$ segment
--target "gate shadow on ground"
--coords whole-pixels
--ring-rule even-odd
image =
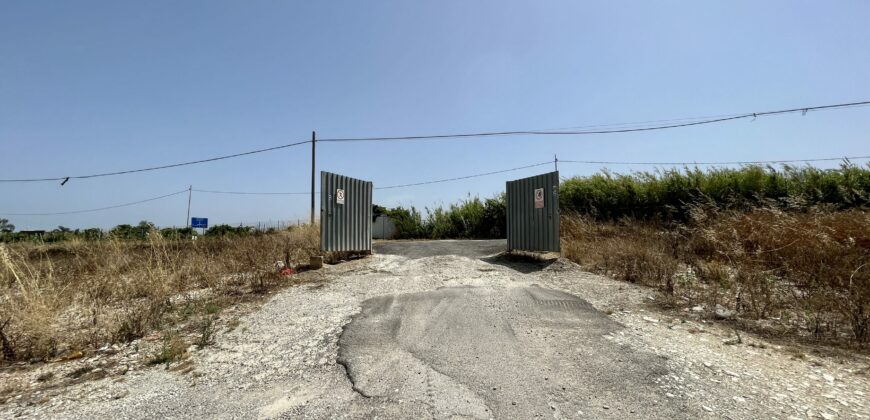
[[[558,260],[558,257],[547,257],[542,255],[525,253],[521,254],[504,252],[493,256],[480,258],[480,260],[491,264],[503,266],[525,274],[541,271],[545,269]]]

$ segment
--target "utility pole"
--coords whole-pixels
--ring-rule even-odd
[[[312,226],[315,221],[315,178],[316,136],[316,132],[312,130],[312,137],[311,142],[312,146],[311,165],[311,197],[310,218],[310,222]]]
[[[187,213],[186,224],[187,228],[190,228],[190,221],[191,223],[190,215],[190,211],[192,195],[192,185],[190,185],[189,188],[189,198],[188,202]]]
[[[558,171],[558,159],[556,154],[554,154],[554,161],[555,171]]]

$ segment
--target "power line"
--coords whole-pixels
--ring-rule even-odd
[[[821,161],[856,160],[870,159],[870,155],[865,156],[853,156],[826,158],[779,160],[739,161],[693,162],[650,162],[628,161],[603,161],[581,160],[568,160],[558,159],[559,163],[631,165],[675,165],[684,166],[697,165],[762,164],[807,163]],[[554,161],[547,161],[518,167],[482,173],[458,177],[426,181],[414,183],[373,188],[377,190],[392,189],[441,183],[486,176],[546,165],[552,165]],[[194,189],[193,192],[199,192],[217,194],[242,195],[307,195],[311,192],[254,192],[234,191],[202,190]]]
[[[562,163],[589,164],[640,165],[677,165],[684,166],[693,165],[764,164],[804,163],[821,161],[854,160],[861,160],[870,159],[870,155],[854,156],[822,158],[780,160],[734,161],[700,162],[655,162],[621,161],[558,160]],[[378,190],[392,189],[441,183],[474,178],[526,169],[540,166],[553,164],[553,160],[518,167],[470,175],[405,184],[373,188]],[[135,205],[170,197],[188,192],[189,188],[177,192],[133,202],[99,208],[64,212],[42,213],[0,213],[9,216],[43,216],[76,214],[100,211]],[[307,195],[311,192],[252,192],[192,189],[194,192],[237,195]]]
[[[640,127],[622,128],[599,130],[558,131],[544,130],[512,131],[488,132],[438,135],[423,135],[384,137],[331,138],[318,139],[319,142],[348,142],[371,141],[392,141],[415,140],[443,139],[477,137],[528,135],[584,135],[624,133],[660,130],[719,123],[728,121],[791,113],[827,110],[870,105],[870,100],[858,102],[798,108],[771,111],[748,113],[690,122]]]
[[[63,212],[43,213],[0,213],[0,214],[12,216],[43,216],[64,215],[84,213],[94,212],[112,209],[140,204],[165,198],[189,192],[187,188],[180,191],[160,196],[133,202],[110,206],[92,209],[80,210]]]
[[[624,127],[599,130],[572,130],[550,129],[468,133],[435,135],[421,135],[385,137],[326,138],[316,140],[320,142],[398,141],[405,140],[419,140],[528,135],[581,135],[608,134],[652,131],[711,124],[743,119],[800,112],[805,113],[815,111],[838,109],[870,105],[870,101],[856,102],[786,109],[771,111],[727,115],[698,120],[694,120],[701,117],[658,121],[673,122],[667,124],[644,126],[645,123],[631,123],[590,126],[585,127]],[[112,172],[72,176],[37,178],[7,179],[0,179],[0,182],[28,182],[61,181],[65,184],[69,179],[82,179],[111,176],[159,170],[227,159],[282,149],[314,142],[312,140],[304,141],[205,159],[145,168]]]
[[[737,161],[698,162],[664,162],[612,161],[571,160],[559,160],[560,163],[595,164],[630,165],[678,165],[682,166],[697,165],[736,165],[771,164],[802,163],[828,161],[859,160],[870,159],[870,155],[866,156],[853,156],[825,158],[800,159],[784,160]]]
[[[309,141],[303,141],[301,142],[287,144],[245,152],[222,156],[199,160],[172,164],[146,168],[94,174],[63,177],[22,179],[0,179],[0,182],[32,182],[55,181],[61,181],[65,182],[70,179],[82,179],[111,176],[158,170],[209,162],[233,158],[287,148],[311,142]]]
[[[415,183],[389,186],[383,187],[376,187],[375,190],[379,190],[399,188],[424,185],[447,182],[467,179],[502,173],[540,166],[553,164],[553,161],[546,161],[548,162],[543,162],[519,167],[483,173],[459,177],[435,180]]]
[[[255,192],[233,191],[207,190],[194,189],[191,191],[195,192],[215,194],[242,195],[306,195],[311,193],[310,191],[304,192]]]
[[[420,182],[408,184],[396,185],[381,187],[375,187],[374,190],[379,190],[399,188],[425,185],[448,182],[473,178],[509,172],[524,169],[545,165],[549,165],[554,162],[548,161],[529,165],[506,169],[464,176]],[[193,189],[194,192],[199,192],[217,194],[242,195],[303,195],[310,194],[310,192],[254,192],[232,191],[206,190]]]

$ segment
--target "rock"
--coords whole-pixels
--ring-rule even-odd
[[[117,390],[111,393],[110,398],[114,400],[120,399],[128,395],[129,393],[130,392],[124,389],[120,389],[122,390]]]
[[[713,412],[713,409],[710,407],[703,405],[702,404],[702,409],[708,412]]]
[[[310,259],[309,265],[310,269],[316,270],[322,268],[323,266],[323,256],[311,256]]]
[[[658,323],[659,321],[659,320],[654,318],[648,317],[643,317],[643,321],[644,320],[648,322],[654,323]]]
[[[716,319],[725,320],[730,319],[734,317],[734,312],[726,308],[719,304],[716,304],[715,308],[713,313]]]
[[[836,418],[837,417],[833,414],[832,414],[825,412],[821,412],[820,414],[824,420],[832,420]]]

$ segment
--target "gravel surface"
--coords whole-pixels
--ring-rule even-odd
[[[480,255],[481,241],[454,241],[449,244],[459,255],[422,256],[427,243],[414,243],[412,256],[380,254],[302,274],[305,283],[281,291],[256,311],[244,317],[235,329],[218,331],[215,345],[192,353],[189,361],[168,370],[159,367],[95,374],[92,379],[45,394],[42,399],[15,395],[0,406],[0,418],[25,417],[83,418],[271,418],[442,418],[454,416],[511,418],[516,413],[558,418],[640,418],[654,416],[748,419],[763,418],[870,418],[870,371],[866,357],[806,354],[744,334],[741,343],[732,345],[733,331],[725,326],[704,321],[691,312],[663,312],[654,305],[655,294],[650,290],[587,273],[570,262],[524,263]],[[464,302],[493,302],[488,316],[519,302],[533,290],[564,300],[589,303],[596,311],[582,303],[570,304],[578,309],[560,312],[549,329],[527,317],[542,312],[516,308],[501,318],[528,325],[525,332],[539,337],[525,339],[538,350],[517,354],[517,347],[504,349],[486,345],[493,337],[505,338],[503,331],[490,334],[465,351],[487,359],[480,366],[492,366],[500,356],[519,372],[482,371],[474,367],[478,359],[465,361],[466,367],[453,366],[451,353],[434,354],[438,343],[422,335],[381,335],[392,351],[415,348],[408,342],[389,337],[421,338],[421,347],[431,352],[413,361],[398,361],[392,370],[379,364],[387,354],[365,353],[366,337],[353,336],[373,320],[371,311],[390,296],[401,303],[420,295],[435,303],[438,289],[451,290],[439,299],[456,299],[456,290],[474,290]],[[344,365],[338,363],[340,351],[351,371],[380,368],[385,377],[396,381],[416,375],[404,363],[427,373],[428,386],[409,383],[388,390],[362,374],[352,382]],[[558,368],[575,381],[552,387],[535,369]],[[450,322],[480,323],[487,319],[453,313]],[[375,251],[400,254],[410,246],[378,245]],[[544,346],[548,335],[565,353],[554,357]],[[480,377],[507,388],[483,393]],[[658,402],[638,413],[631,398]],[[100,355],[74,363],[101,364]],[[338,348],[341,340],[361,342],[356,346]],[[436,255],[448,244],[431,242]],[[615,377],[624,383],[624,393],[612,385]],[[39,369],[65,369],[62,362]],[[528,365],[517,364],[520,356],[529,357]],[[33,371],[18,376],[35,381]],[[12,381],[14,373],[4,373],[3,381]],[[425,317],[424,311],[412,311],[414,316]],[[575,377],[586,368],[587,378]],[[603,388],[594,387],[599,377]]]

